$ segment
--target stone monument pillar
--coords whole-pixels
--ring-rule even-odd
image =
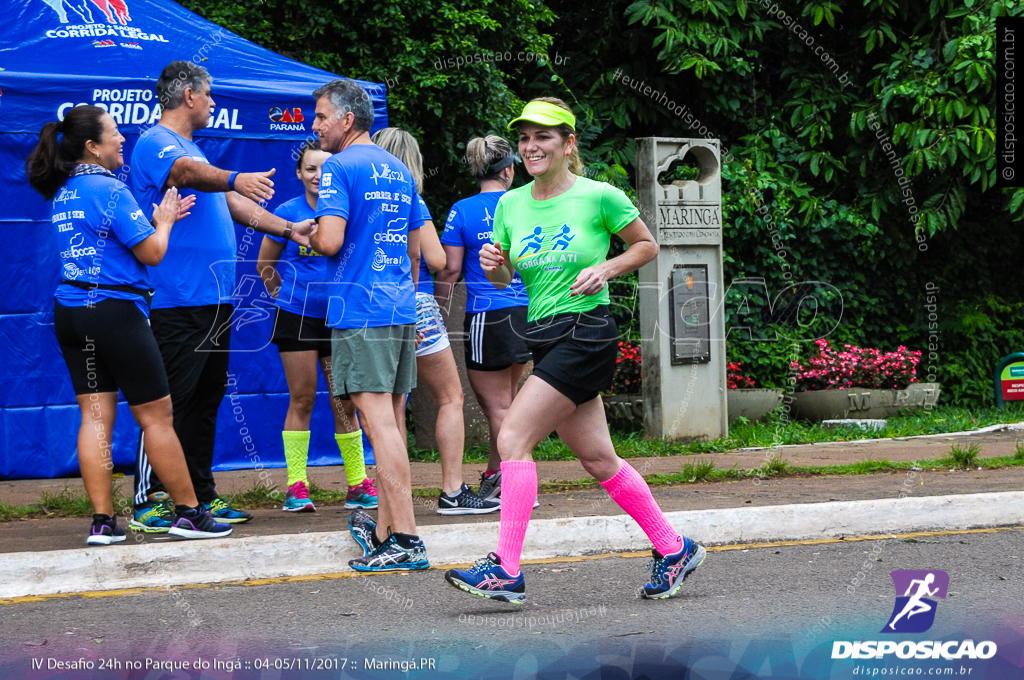
[[[641,217],[661,247],[657,258],[639,270],[639,290],[645,433],[648,437],[675,440],[701,439],[710,440],[728,436],[727,392],[723,302],[725,291],[723,280],[720,145],[718,140],[674,138],[642,138],[636,140],[637,195]],[[689,155],[699,167],[698,179],[661,185],[658,178]]]

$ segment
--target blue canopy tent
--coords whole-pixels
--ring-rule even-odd
[[[80,415],[53,330],[53,293],[59,281],[59,261],[47,203],[29,187],[22,167],[44,124],[80,104],[95,104],[109,111],[127,139],[123,155],[128,162],[140,132],[160,119],[154,87],[161,70],[174,59],[191,60],[211,71],[216,110],[207,129],[196,134],[197,143],[215,166],[246,171],[278,169],[274,177],[276,194],[268,209],[303,192],[293,170],[299,145],[312,137],[313,89],[339,76],[282,57],[245,40],[167,0],[23,0],[8,7],[0,19],[0,255],[5,290],[0,299],[0,479],[57,477],[77,474],[76,437]],[[281,427],[289,398],[276,348],[270,344],[274,313],[254,265],[263,235],[236,224],[239,266],[236,292],[239,308],[232,333],[231,380],[219,416],[215,470],[284,466]],[[311,428],[310,465],[341,464],[323,376]],[[139,431],[125,403],[121,401],[113,441],[114,463],[119,466],[132,466]],[[388,126],[384,85],[359,81],[374,101],[374,130]],[[126,165],[119,173],[129,185],[130,168]]]

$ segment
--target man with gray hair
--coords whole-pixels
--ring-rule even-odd
[[[235,280],[236,242],[233,220],[262,232],[291,239],[305,246],[314,221],[292,224],[265,210],[260,204],[273,196],[272,170],[245,174],[212,166],[193,140],[193,133],[206,127],[214,111],[210,73],[190,61],[173,61],[162,71],[155,88],[163,112],[159,123],[142,133],[131,157],[133,191],[148,219],[166,188],[177,187],[181,196],[197,195],[190,216],[179,221],[171,233],[166,256],[159,267],[148,267],[149,280],[155,291],[150,319],[167,371],[173,407],[173,427],[180,439],[197,498],[219,522],[236,523],[251,520],[251,514],[233,509],[217,494],[212,472],[217,412],[226,390]],[[167,532],[172,516],[162,484],[154,477],[140,436],[135,479],[135,514],[131,527],[152,533]]]
[[[419,266],[420,203],[413,174],[397,157],[372,143],[369,134],[374,118],[372,102],[365,90],[354,81],[339,78],[312,93],[317,100],[313,131],[319,135],[322,149],[334,154],[322,165],[316,214],[318,227],[310,239],[315,250],[329,257],[327,271],[332,280],[326,325],[332,329],[333,388],[336,395],[349,395],[359,411],[361,424],[373,447],[377,466],[378,518],[376,524],[366,512],[356,511],[348,521],[354,537],[364,549],[364,556],[348,562],[357,571],[403,571],[424,569],[429,566],[424,546],[417,534],[411,495],[411,478],[407,447],[397,423],[405,418],[405,397],[416,385],[415,287]]]

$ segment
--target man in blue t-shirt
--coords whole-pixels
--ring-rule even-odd
[[[320,137],[322,150],[335,154],[322,165],[316,214],[319,227],[310,238],[313,248],[329,257],[327,272],[330,291],[326,324],[332,328],[332,353],[335,394],[351,396],[376,455],[379,502],[377,524],[366,513],[356,510],[349,521],[354,536],[367,554],[348,563],[358,571],[422,570],[429,566],[423,542],[418,538],[410,492],[411,476],[406,443],[402,438],[397,420],[405,418],[405,397],[416,384],[415,286],[419,268],[419,227],[422,223],[416,184],[409,169],[396,157],[372,143],[369,134],[374,116],[372,103],[366,91],[353,81],[338,79],[316,90],[316,118],[312,128]],[[387,536],[382,530],[390,527],[395,532]]]
[[[226,390],[235,280],[236,242],[233,221],[307,245],[314,221],[292,223],[274,215],[259,205],[273,197],[273,170],[253,173],[232,172],[212,166],[193,139],[193,133],[206,127],[214,109],[209,72],[189,61],[173,61],[162,72],[155,88],[163,112],[159,123],[142,133],[131,157],[133,192],[148,219],[166,188],[177,187],[181,196],[197,196],[190,216],[178,222],[171,233],[167,253],[160,266],[147,268],[155,292],[152,303],[151,325],[165,363],[174,411],[174,429],[180,439],[197,498],[216,520],[233,524],[251,519],[251,514],[235,510],[217,494],[212,473],[217,413]],[[153,475],[140,437],[135,480],[135,515],[131,526],[147,532],[167,532],[173,520],[162,484]]]

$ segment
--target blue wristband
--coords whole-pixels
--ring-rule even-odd
[[[239,173],[240,172],[236,171],[230,174],[228,182],[230,190],[234,190],[234,186],[235,178]]]

